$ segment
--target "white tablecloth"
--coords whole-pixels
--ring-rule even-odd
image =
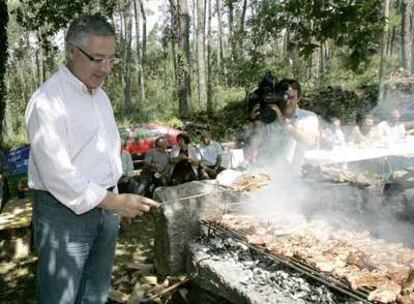
[[[368,147],[364,148],[354,147],[336,147],[332,150],[310,150],[305,153],[305,163],[310,164],[323,164],[342,163],[360,161],[394,156],[401,157],[414,157],[414,136],[409,136],[405,142],[398,143],[390,145],[387,147]]]

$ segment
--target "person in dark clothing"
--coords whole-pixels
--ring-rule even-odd
[[[189,135],[182,133],[177,136],[177,140],[178,144],[173,147],[170,154],[171,156],[171,161],[174,166],[171,177],[171,184],[176,185],[191,181],[198,180],[198,171],[200,163],[199,155],[195,148],[192,144]]]
[[[122,138],[122,142],[123,140],[121,152],[122,168],[122,175],[118,182],[118,193],[133,193],[138,194],[138,183],[135,181],[133,172],[134,168],[132,157],[130,153],[126,150],[128,138]]]
[[[138,189],[138,193],[143,194],[147,196],[152,196],[153,191],[158,187],[168,185],[170,176],[170,156],[168,150],[167,152],[168,143],[167,139],[163,136],[161,136],[156,139],[155,144],[155,148],[146,153],[144,167],[141,173],[140,184]]]

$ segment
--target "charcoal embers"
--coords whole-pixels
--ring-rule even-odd
[[[242,294],[249,294],[254,293],[260,296],[262,303],[286,303],[286,299],[290,299],[288,303],[304,303],[335,304],[339,303],[354,304],[361,302],[331,290],[324,285],[308,278],[304,275],[275,260],[267,255],[251,248],[231,238],[212,237],[199,240],[199,244],[198,248],[204,253],[204,260],[209,259],[217,263],[220,262],[226,263],[226,268],[222,267],[223,271],[229,272],[228,264],[234,265],[234,271],[237,272],[238,282],[238,288]],[[249,300],[248,303],[255,303],[255,300]]]

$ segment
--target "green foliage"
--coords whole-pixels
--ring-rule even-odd
[[[227,103],[220,111],[214,112],[214,114],[210,114],[205,112],[200,112],[194,113],[191,117],[193,121],[206,126],[212,133],[214,138],[222,141],[237,140],[242,133],[248,122],[247,119],[247,107],[244,98],[242,99],[235,99]]]
[[[27,139],[26,133],[24,128],[20,128],[18,133],[14,134],[12,137],[6,136],[4,138],[1,147],[2,150],[7,151],[13,148],[15,148],[25,144],[27,144],[28,140]]]
[[[61,29],[66,27],[69,21],[78,14],[87,13],[99,13],[107,16],[111,16],[114,8],[114,1],[97,0],[77,0],[65,1],[43,0],[32,1],[30,0],[20,0],[21,4],[14,12],[17,16],[17,20],[25,29],[33,31],[41,31],[45,41]]]
[[[370,57],[376,53],[382,33],[384,20],[382,14],[382,0],[355,1],[335,0],[311,1],[305,0],[283,1],[255,0],[258,10],[257,14],[253,16],[250,21],[253,25],[253,32],[264,42],[270,37],[279,34],[283,28],[293,34],[292,46],[297,47],[301,55],[307,58],[323,43],[329,40],[333,41],[337,46],[348,46],[347,64],[353,71],[357,71],[361,63],[369,61]]]
[[[238,101],[244,100],[246,96],[246,92],[244,88],[236,87],[231,87],[215,86],[217,87],[213,88],[215,98],[213,102],[214,103],[214,107],[216,110],[216,112],[220,112],[224,108]]]
[[[377,87],[367,86],[361,88],[361,96],[358,96],[355,92],[344,89],[340,87],[329,87],[310,92],[301,100],[301,106],[314,112],[321,116],[324,119],[328,121],[335,117],[346,123],[350,124],[354,123],[360,114],[367,114],[375,107],[377,100],[376,91],[377,93]]]

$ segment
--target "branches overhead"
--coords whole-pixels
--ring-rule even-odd
[[[26,30],[33,31],[37,31],[41,30],[43,36],[47,37],[51,36],[61,29],[67,26],[68,22],[75,16],[82,13],[96,13],[105,14],[109,17],[112,13],[115,5],[115,1],[97,0],[73,0],[69,1],[39,0],[35,1],[29,0],[21,0],[21,5],[12,13],[16,13],[17,20]]]
[[[319,1],[299,0],[290,1],[256,0],[257,14],[250,19],[257,39],[265,40],[270,37],[279,35],[283,29],[293,34],[292,44],[299,49],[300,55],[308,57],[322,44],[329,40],[339,46],[347,46],[349,50],[347,63],[350,68],[355,71],[360,67],[361,63],[368,61],[372,55],[376,53],[381,40],[384,20],[382,13],[382,1],[376,0],[357,1],[353,0],[323,0]]]

